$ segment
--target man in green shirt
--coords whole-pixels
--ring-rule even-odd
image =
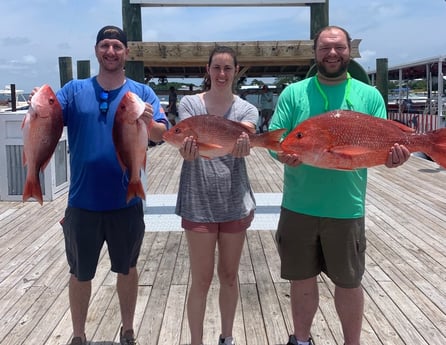
[[[343,329],[345,345],[359,345],[364,305],[364,300],[361,282],[365,267],[365,252],[366,244],[364,218],[367,177],[367,169],[345,171],[322,169],[302,164],[296,154],[270,153],[285,165],[282,207],[276,236],[281,262],[281,277],[291,281],[290,293],[294,332],[289,339],[288,345],[312,345],[313,341],[310,336],[311,325],[319,303],[317,276],[323,271],[335,285],[335,305]],[[331,26],[323,29],[315,36],[314,47],[317,72],[315,76],[290,85],[280,95],[269,129],[288,128],[285,136],[301,122],[311,117],[331,110],[348,109],[386,119],[386,107],[382,97],[377,89],[351,77],[347,71],[350,60],[351,42],[350,34],[340,27]],[[389,151],[386,167],[397,167],[409,159],[410,153],[407,148],[396,143]]]

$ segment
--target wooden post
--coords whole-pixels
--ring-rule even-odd
[[[77,63],[77,78],[80,79],[86,79],[90,77],[91,76],[90,69],[90,61],[88,60],[78,60]]]
[[[10,84],[10,92],[11,100],[10,98],[11,104],[11,111],[14,112],[17,110],[17,102],[16,89],[16,85],[14,84]]]
[[[325,0],[325,3],[316,3],[310,4],[310,39],[313,39],[317,32],[324,27],[329,25],[329,0]]]
[[[62,87],[69,81],[73,79],[72,61],[72,57],[59,57],[59,64],[60,82],[60,86]]]
[[[122,11],[123,29],[126,33],[129,41],[142,41],[142,30],[141,7],[139,4],[130,4],[129,0],[122,0]],[[144,83],[144,61],[127,61],[125,69],[126,71],[126,76],[130,78],[139,82]]]
[[[388,59],[386,58],[378,58],[380,59],[376,59],[376,86],[377,88],[380,92],[384,99],[386,105],[387,107],[388,101]]]

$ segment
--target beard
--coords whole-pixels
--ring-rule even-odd
[[[317,69],[319,73],[323,76],[327,78],[336,78],[342,75],[347,71],[349,64],[349,59],[348,61],[342,60],[342,62],[338,70],[333,72],[328,72],[323,63],[324,62],[317,62]]]

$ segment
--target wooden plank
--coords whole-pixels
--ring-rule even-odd
[[[219,304],[219,284],[218,280],[214,274],[214,277],[208,293],[206,306],[205,321],[206,326],[203,330],[203,344],[213,344],[218,342],[218,338],[220,334],[221,330],[221,324]]]
[[[196,0],[166,0],[162,1],[156,0],[130,0],[130,4],[138,4],[142,7],[187,6],[185,7],[194,6],[206,7],[219,6],[217,7],[226,6],[237,6],[235,7],[243,6],[254,7],[263,6],[307,6],[311,3],[325,3],[325,0],[264,0],[260,1],[256,0],[214,0],[210,1]]]
[[[157,273],[163,257],[163,253],[170,233],[164,232],[160,232],[158,233],[153,233],[151,245],[151,249],[146,258],[142,257],[142,255],[140,259],[145,261],[145,265],[143,267],[140,272],[139,279],[139,284],[145,286],[153,286],[156,278]]]
[[[260,302],[265,325],[268,342],[273,344],[287,332],[278,301],[278,297],[275,293],[274,286],[266,262],[260,239],[257,232],[248,232],[248,243],[253,260],[253,264],[259,295]],[[258,253],[255,256],[254,253]]]
[[[245,284],[251,284],[255,283],[255,276],[254,271],[252,265],[251,255],[245,238],[245,242],[243,247],[239,265],[238,276],[239,283],[240,285]]]
[[[262,247],[265,254],[265,257],[271,278],[274,283],[283,282],[287,282],[280,277],[280,259],[277,253],[277,248],[275,240],[275,231],[260,231],[259,234],[261,241]]]
[[[0,323],[0,344],[17,344],[16,339],[17,331],[13,330],[25,316],[28,310],[32,308],[34,304],[44,292],[46,288],[38,287],[31,287],[26,290],[19,302],[15,306],[15,308],[11,308],[8,312],[3,314],[2,319],[2,323]]]
[[[245,343],[248,345],[265,343],[267,340],[267,336],[263,318],[262,317],[262,309],[259,302],[259,297],[256,284],[248,283],[244,283],[240,285],[240,299],[243,312],[244,324],[246,335],[246,339],[237,338],[237,344],[241,344]]]
[[[146,311],[142,320],[143,327],[140,328],[138,336],[139,337],[147,340],[147,345],[156,344],[159,337],[162,320],[159,316],[164,314],[167,301],[168,293],[172,278],[173,271],[179,246],[179,240],[181,237],[181,232],[172,232],[167,234],[168,236],[166,244],[162,256],[159,267],[159,274],[157,274],[153,284],[151,295],[148,301]]]
[[[37,290],[38,298],[30,304],[29,308],[22,310],[23,314],[17,322],[15,326],[9,333],[1,342],[3,344],[23,344],[28,335],[32,332],[38,322],[46,315],[49,305],[47,302],[50,298],[53,298],[53,294],[58,295],[59,291],[52,291],[51,289],[32,287],[31,290]]]
[[[422,264],[418,257],[413,254],[412,250],[407,250],[392,239],[387,237],[389,236],[381,231],[376,235],[373,230],[368,232],[369,239],[373,239],[375,243],[377,243],[380,250],[386,258],[391,258],[393,264],[402,272],[407,276],[411,277],[411,280],[416,283],[419,289],[424,290],[426,295],[431,297],[432,300],[438,305],[446,311],[446,300],[444,296],[438,295],[435,291],[437,286],[444,283],[444,280],[442,272],[444,272],[444,266],[434,265],[434,261],[432,263],[439,273],[436,273],[429,264]],[[376,229],[374,227],[370,229]]]
[[[444,304],[446,299],[430,284],[419,274],[410,269],[406,269],[403,262],[399,262],[398,256],[391,251],[383,251],[380,249],[381,245],[380,241],[375,237],[370,239],[376,244],[368,246],[368,252],[370,256],[369,261],[373,260],[374,264],[378,266],[386,275],[388,279],[382,279],[382,274],[378,275],[374,274],[375,270],[366,269],[378,283],[392,281],[396,283],[400,289],[404,290],[409,295],[411,300],[416,303],[431,320],[437,320],[436,325],[441,329],[446,329],[446,318],[441,318],[444,313]]]
[[[66,311],[68,311],[68,289],[61,290],[48,288],[53,292],[46,299],[42,299],[42,307],[44,311],[46,307],[48,307],[41,318],[35,317],[36,322],[35,326],[26,333],[26,332],[21,331],[26,338],[22,343],[25,344],[46,344],[47,339],[49,338],[52,332],[60,321]]]
[[[37,280],[41,277],[45,270],[49,268],[56,258],[58,259],[64,248],[58,243],[61,239],[60,234],[60,225],[57,224],[52,227],[46,233],[39,237],[31,244],[27,248],[20,251],[20,255],[18,255],[12,260],[10,266],[2,272],[6,277],[1,281],[0,286],[8,287],[12,287],[19,283],[25,281]]]
[[[138,338],[139,335],[139,330],[146,326],[143,323],[144,314],[146,311],[146,307],[152,291],[152,286],[138,286],[138,294],[136,307],[134,319],[134,330]],[[119,343],[118,337],[114,340]],[[143,341],[139,343],[144,343]]]
[[[278,65],[294,65],[299,62],[309,65],[314,57],[313,44],[313,40],[290,40],[286,41],[249,41],[237,42],[233,41],[219,42],[146,42],[128,41],[129,53],[128,61],[143,61],[150,66],[155,67],[186,66],[205,66],[208,60],[210,52],[218,45],[228,46],[234,49],[237,55],[237,59],[241,65],[258,66],[269,65],[273,66]],[[351,55],[353,58],[360,57],[358,48],[361,40],[355,38],[352,42]]]
[[[382,314],[388,319],[395,331],[403,342],[403,344],[417,344],[428,345],[429,343],[411,326],[410,322],[407,318],[401,311],[398,306],[383,290],[377,283],[372,280],[367,272],[364,276],[364,284],[367,285],[367,291],[370,297],[376,304]],[[391,344],[395,344],[397,342],[391,342]],[[382,339],[387,342],[387,339]],[[394,288],[398,288],[395,285]]]
[[[90,339],[94,339],[96,341],[106,341],[111,342],[115,339],[119,339],[119,337],[121,322],[120,314],[119,302],[116,290],[112,286],[106,285],[102,285],[100,289],[105,289],[104,294],[104,300],[99,299],[93,300],[91,310],[100,310],[100,318],[92,322],[96,327],[94,334],[86,333],[90,335]],[[93,304],[98,302],[105,306],[105,310],[102,310]],[[96,295],[96,297],[101,296],[101,290]],[[88,317],[94,317],[93,313],[91,312]]]
[[[187,286],[181,285],[172,285],[170,289],[162,322],[160,334],[159,338],[158,343],[162,344],[179,343],[180,339],[181,331],[181,326],[182,320],[178,316],[184,314],[186,297]]]
[[[177,285],[184,285],[186,290],[190,279],[190,268],[189,255],[187,241],[184,231],[181,236],[181,240],[179,249],[176,261],[173,275],[172,284]]]
[[[439,328],[439,324],[433,324],[431,320],[426,316],[411,297],[403,290],[399,288],[395,288],[395,282],[381,282],[380,285],[387,294],[398,307],[404,315],[410,316],[409,321],[429,345],[441,345],[445,343],[446,335],[446,328]]]

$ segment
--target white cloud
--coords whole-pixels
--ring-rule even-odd
[[[22,58],[22,62],[27,65],[32,65],[36,64],[37,60],[33,55],[27,55]]]

